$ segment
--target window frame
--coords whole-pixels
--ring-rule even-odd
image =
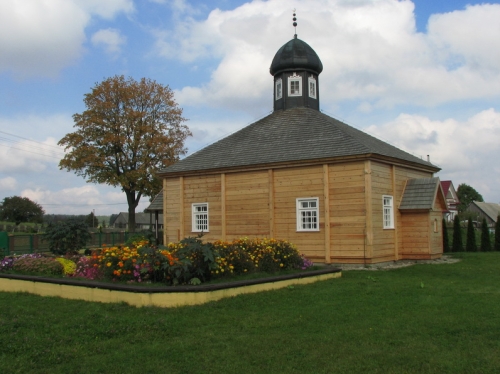
[[[383,195],[382,198],[382,214],[383,228],[386,229],[393,229],[395,228],[394,221],[394,199],[392,195]],[[391,204],[386,204],[386,199],[389,199],[390,203]],[[386,208],[388,211],[388,216],[387,218]],[[389,218],[389,220],[386,219]]]
[[[296,198],[296,226],[297,232],[316,232],[320,231],[319,224],[320,213],[319,210],[319,197],[309,197],[305,198]],[[303,218],[302,212],[308,212],[315,213],[311,217],[315,222],[304,223]],[[309,207],[305,208],[300,204],[304,202],[315,202],[316,207]],[[314,227],[309,228],[304,226],[308,224],[314,225]]]
[[[316,79],[312,76],[311,75],[308,79],[308,93],[309,97],[316,99],[317,99],[317,84]],[[311,94],[311,84],[315,85],[314,86],[314,92],[312,96]]]
[[[275,100],[277,100],[282,99],[283,95],[283,83],[281,78],[280,78],[276,80],[275,85]],[[279,86],[280,90],[278,92],[278,88]]]
[[[192,206],[192,232],[209,232],[209,204],[207,203],[193,203]],[[199,220],[199,216],[203,215],[202,214],[206,215],[206,230],[204,230],[204,227],[200,227],[202,223],[200,224]],[[197,211],[196,209],[202,207],[206,207],[206,211]]]
[[[302,96],[302,78],[300,75],[296,75],[296,73],[292,73],[294,74],[288,77],[288,96],[293,97],[298,97]],[[292,95],[292,82],[297,82],[298,84],[298,93],[293,93]]]

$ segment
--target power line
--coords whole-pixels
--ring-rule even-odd
[[[51,147],[59,150],[60,152],[61,148],[59,146],[55,146],[47,144],[33,140],[17,135],[13,134],[3,131],[0,130],[0,134],[1,133],[15,137],[25,140],[43,145],[47,147]]]
[[[36,152],[35,152],[20,148],[0,143],[0,146],[2,146],[6,147],[10,149],[14,149],[22,151],[28,153],[39,155],[46,157],[57,158],[55,159],[60,159],[63,157],[59,156],[52,155]],[[54,151],[49,151],[52,152]]]

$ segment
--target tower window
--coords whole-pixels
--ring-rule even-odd
[[[309,97],[316,99],[317,97],[316,79],[312,76],[308,78],[309,90]]]
[[[292,73],[294,74],[288,78],[288,95],[291,96],[301,96],[302,94],[301,81],[301,76],[296,75],[296,73]]]
[[[276,80],[275,91],[275,100],[278,100],[282,98],[282,79],[280,78]]]

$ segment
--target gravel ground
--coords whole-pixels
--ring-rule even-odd
[[[406,260],[386,262],[375,264],[369,264],[365,265],[361,264],[334,264],[333,266],[341,268],[343,270],[364,270],[368,271],[387,270],[404,267],[411,266],[417,264],[448,264],[455,263],[460,261],[460,259],[452,258],[451,256],[443,255],[441,258],[432,260]]]

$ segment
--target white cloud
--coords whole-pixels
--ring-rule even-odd
[[[498,196],[497,186],[500,185],[500,167],[498,163],[500,156],[500,112],[489,109],[479,113],[462,122],[450,118],[443,121],[435,121],[423,116],[402,114],[392,121],[381,126],[372,126],[366,129],[369,133],[418,156],[426,157],[430,154],[431,162],[443,168],[439,175],[442,179],[452,179],[456,187],[461,183],[466,183],[475,187],[485,198]]]
[[[126,37],[122,36],[119,30],[109,28],[107,29],[102,29],[93,34],[91,38],[92,45],[103,47],[108,54],[112,55],[116,55],[120,53],[122,45],[126,44]]]
[[[493,73],[498,73],[500,69],[500,26],[498,20],[500,16],[500,5],[496,4],[482,4],[484,5],[468,6],[465,10],[433,15],[430,19],[428,25],[430,39],[435,43],[436,47],[449,62],[451,66],[457,64],[466,65],[469,70],[489,70]]]
[[[180,105],[202,105],[241,109],[255,113],[264,106],[271,107],[272,80],[267,70],[276,51],[293,36],[290,10],[296,7],[302,11],[298,15],[298,36],[316,50],[325,68],[320,78],[320,91],[323,106],[344,100],[358,100],[364,103],[358,107],[364,112],[378,108],[391,108],[397,105],[435,106],[440,104],[469,99],[496,98],[500,96],[500,28],[496,20],[500,18],[500,4],[468,6],[465,10],[434,16],[429,21],[428,34],[418,33],[415,26],[414,4],[410,1],[378,0],[345,1],[341,0],[310,0],[306,3],[295,0],[271,0],[267,1],[254,1],[229,11],[213,10],[206,19],[199,21],[189,18],[177,21],[173,30],[156,31],[156,48],[159,55],[169,59],[177,59],[190,64],[209,58],[218,60],[217,66],[207,74],[207,79],[198,86],[186,87],[176,92]]]
[[[1,178],[0,181],[0,191],[2,191],[2,194],[5,194],[5,191],[12,191],[16,189],[17,187],[17,182],[15,178],[11,177],[7,177],[5,178]]]
[[[132,0],[48,0],[44,1],[36,0],[1,1],[0,4],[0,67],[0,72],[6,71],[13,73],[16,77],[23,78],[31,76],[55,76],[62,69],[71,64],[81,56],[85,39],[85,29],[94,15],[106,18],[111,18],[119,12],[131,12],[133,8]]]
[[[0,173],[14,173],[18,174],[31,173],[41,173],[45,171],[49,164],[56,164],[64,156],[62,147],[57,146],[57,140],[53,138],[48,138],[43,141],[37,142],[26,140],[16,140],[6,143],[4,142],[0,143],[0,157],[2,161],[0,164]]]
[[[133,0],[75,0],[75,3],[80,7],[90,13],[93,13],[103,18],[110,19],[116,16],[117,14],[122,12],[127,13],[132,13],[134,10],[134,5]]]
[[[82,186],[62,189],[58,190],[54,189],[43,189],[39,188],[31,189],[24,189],[20,195],[28,198],[42,205],[47,214],[88,214],[95,209],[95,215],[106,215],[123,211],[128,211],[125,194],[118,190],[108,186],[102,185],[87,184]],[[148,198],[143,198],[135,212],[142,212],[149,204]]]
[[[0,164],[0,173],[6,173],[19,175],[29,173],[34,173],[39,174],[44,172],[48,167],[56,165],[64,155],[63,148],[58,146],[57,143],[68,131],[72,129],[73,121],[69,115],[57,114],[44,117],[32,115],[22,116],[15,118],[0,118],[0,128],[8,130],[0,132],[0,158],[2,161]],[[45,129],[42,133],[39,129]]]

